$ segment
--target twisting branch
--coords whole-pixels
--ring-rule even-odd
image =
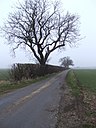
[[[13,13],[10,13],[9,18],[7,22],[3,28],[2,26],[2,29],[4,33],[6,39],[8,39],[9,44],[13,45],[14,46],[13,48],[14,50],[23,45],[26,45],[32,52],[41,65],[44,65],[46,62],[50,54],[59,48],[64,48],[68,42],[68,44],[71,44],[76,43],[77,40],[80,35],[79,34],[78,27],[78,23],[79,19],[78,16],[71,14],[67,12],[66,14],[62,10],[62,13],[59,11],[57,2],[58,4],[59,2],[58,1],[53,4],[52,4],[46,0],[26,0],[22,5],[20,2],[17,8],[17,12]]]

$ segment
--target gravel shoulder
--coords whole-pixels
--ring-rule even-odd
[[[78,80],[76,85],[78,89],[79,90],[75,90],[76,92],[76,94],[75,96],[72,92],[72,88],[68,85],[67,85],[66,81],[65,81],[61,88],[61,98],[59,104],[57,119],[57,121],[56,128],[96,128],[96,101],[95,103],[96,99],[96,95],[92,95],[85,90],[84,89],[82,86],[78,84]],[[77,93],[77,91],[78,91],[80,92]],[[91,99],[90,97],[91,95]]]
[[[81,116],[80,111],[82,111],[77,109],[81,109],[77,107],[79,107],[77,104],[76,98],[73,96],[72,95],[69,88],[66,83],[67,82],[65,82],[61,89],[61,98],[59,104],[59,108],[58,112],[57,121],[56,128],[80,128],[81,126]]]

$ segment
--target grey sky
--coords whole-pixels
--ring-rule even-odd
[[[84,67],[92,67],[92,66],[96,67],[96,13],[95,15],[96,9],[96,1],[94,0],[62,0],[62,6],[65,10],[70,12],[71,13],[75,13],[79,15],[80,16],[80,20],[81,24],[80,25],[80,29],[81,37],[85,37],[85,38],[79,41],[77,46],[72,48],[68,47],[66,47],[66,51],[61,52],[57,53],[56,51],[50,56],[51,60],[50,61],[51,64],[56,64],[57,66],[59,58],[67,56],[71,56],[70,57],[73,61],[75,65],[76,68],[77,66]],[[12,53],[10,53],[10,47],[3,42],[5,42],[3,37],[0,37],[0,68],[6,68],[13,64],[14,63],[18,63],[18,62],[22,63],[27,62],[33,62],[32,57],[30,60],[29,54],[26,55],[24,51],[20,49],[16,51],[16,57],[14,58],[12,57]],[[0,25],[1,27],[6,18],[7,20],[8,13],[12,11],[11,6],[12,8],[13,3],[17,2],[19,0],[0,0]]]

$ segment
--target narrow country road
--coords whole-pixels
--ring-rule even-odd
[[[56,116],[60,99],[60,89],[61,87],[64,83],[65,78],[68,71],[69,70],[67,70],[46,79],[21,89],[19,89],[15,91],[8,94],[4,95],[0,97],[0,128],[55,128],[55,125],[57,120]]]

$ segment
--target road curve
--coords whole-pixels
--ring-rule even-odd
[[[60,89],[61,87],[64,83],[65,78],[68,71],[69,70],[66,70],[52,77],[50,77],[46,79],[26,87],[7,94],[0,97],[0,128],[55,128],[56,120],[57,122],[56,114],[57,114],[60,97]]]

